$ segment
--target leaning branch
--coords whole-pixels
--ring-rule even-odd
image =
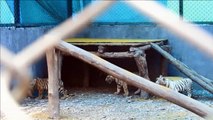
[[[172,56],[167,52],[163,50],[160,46],[154,43],[151,43],[152,47],[153,48],[157,51],[167,59],[177,68],[184,74],[190,78],[195,82],[202,86],[205,89],[212,93],[213,93],[213,85],[211,81],[213,81],[208,79],[209,78],[205,78],[205,77],[200,75],[191,69],[183,63],[178,60]]]

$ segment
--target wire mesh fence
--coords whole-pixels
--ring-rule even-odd
[[[13,12],[14,14],[14,8],[11,8],[9,7],[7,2],[2,0],[1,2],[0,0],[0,24],[10,24],[14,23],[14,17]]]
[[[168,8],[173,12],[178,15],[181,15],[180,10],[181,9],[182,9],[180,5],[180,1],[178,0],[171,0],[167,2],[166,7]]]
[[[2,25],[7,24],[24,26],[27,25],[55,25],[60,23],[70,16],[73,15],[73,16],[84,9],[88,4],[97,0],[74,0],[70,1],[65,0],[55,1],[43,1],[45,0],[38,1],[16,0],[12,1],[4,0],[0,0],[0,13],[1,11],[0,24]],[[167,0],[156,0],[160,3],[178,15],[182,16],[185,18],[184,20],[192,22],[204,24],[206,23],[213,24],[213,1],[207,0]],[[137,23],[154,23],[153,21],[144,15],[139,14],[134,8],[132,8],[121,0],[112,6],[106,11],[101,15],[97,17],[94,21],[94,23],[111,23],[115,24],[122,23],[120,24]],[[152,10],[152,8],[149,9]]]
[[[207,0],[200,0],[196,1],[192,0],[186,0],[188,1],[183,1],[183,16],[187,22],[188,21],[198,22],[202,23],[213,22],[213,6],[212,8],[213,4],[213,1]]]

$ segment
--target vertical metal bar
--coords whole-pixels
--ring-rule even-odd
[[[179,15],[182,16],[183,16],[183,0],[179,0]]]
[[[67,17],[71,17],[72,15],[72,0],[67,0]]]
[[[20,23],[20,0],[14,0],[14,22],[15,26],[18,26]]]

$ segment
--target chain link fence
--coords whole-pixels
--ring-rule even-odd
[[[178,15],[181,15],[180,10],[180,1],[178,0],[169,0],[166,5],[167,9],[168,8],[173,12]]]
[[[0,24],[2,25],[6,24],[26,26],[24,25],[36,25],[34,26],[43,25],[55,25],[60,23],[70,16],[73,15],[73,16],[84,9],[87,5],[96,0],[61,0],[47,1],[43,0],[39,1],[15,0],[14,1],[6,0],[0,0],[0,14],[1,12],[0,20]],[[178,15],[183,16],[184,20],[192,22],[204,24],[206,23],[213,24],[213,1],[209,0],[158,0],[161,4],[170,9],[170,10]],[[153,23],[152,20],[139,13],[133,8],[132,8],[121,0],[120,0],[106,11],[95,19],[93,23],[111,23],[115,24],[142,23]]]
[[[14,17],[13,12],[14,14],[14,8],[11,8],[9,7],[7,2],[3,0],[0,0],[0,24],[10,24],[14,23]]]
[[[201,22],[199,23],[213,22],[213,1],[209,0],[186,0],[188,1],[183,1],[183,15],[186,21]]]

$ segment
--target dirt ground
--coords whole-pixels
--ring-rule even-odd
[[[141,99],[138,95],[134,95],[130,97],[125,97],[121,95],[113,95],[114,89],[105,89],[101,88],[97,89],[93,89],[73,89],[68,91],[74,95],[64,100],[60,100],[60,112],[62,120],[202,120],[202,118],[193,113],[182,108],[174,104],[162,99],[154,97],[147,100]],[[22,109],[27,112],[27,114],[31,116],[36,120],[44,120],[48,119],[48,99],[42,99],[41,100],[35,99],[28,99],[30,98],[24,100],[21,106]],[[213,98],[199,98],[197,100],[210,106],[213,107]]]

